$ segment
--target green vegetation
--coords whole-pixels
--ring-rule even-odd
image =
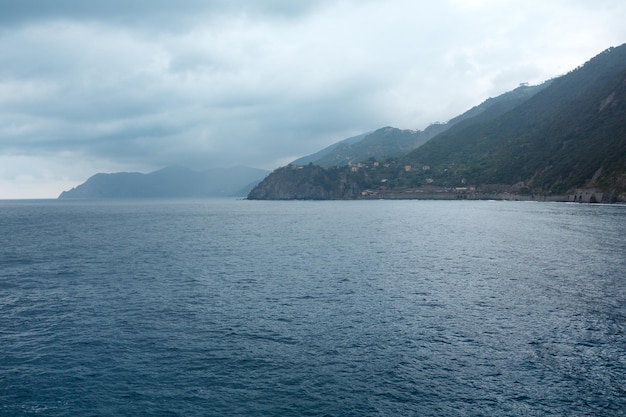
[[[626,193],[626,45],[608,50],[568,74],[536,87],[521,86],[516,90],[486,102],[467,112],[435,137],[411,152],[385,159],[372,155],[363,162],[325,170],[325,175],[307,176],[301,183],[310,189],[318,184],[331,191],[328,198],[354,198],[364,192],[379,190],[401,191],[425,186],[440,187],[507,188],[521,194],[563,194],[579,188],[598,188],[617,195]],[[288,182],[296,178],[282,175],[279,181]],[[388,133],[408,132],[386,127]],[[306,198],[306,193],[297,193],[302,198]],[[289,197],[287,192],[281,198]]]

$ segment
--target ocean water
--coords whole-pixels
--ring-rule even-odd
[[[209,200],[100,202],[0,201],[0,416],[96,416],[606,416],[626,416],[626,206],[474,201],[366,201],[282,202]]]

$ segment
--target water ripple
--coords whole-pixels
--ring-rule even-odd
[[[370,415],[473,416],[626,415],[626,283],[623,279],[626,223],[624,206],[407,201],[303,202],[192,201],[188,202],[26,203],[0,206],[0,414],[65,416],[118,415],[264,415],[355,416]]]

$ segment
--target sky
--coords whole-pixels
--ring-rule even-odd
[[[622,0],[426,0],[119,0],[97,1],[71,0],[0,0],[0,199],[27,198],[54,198],[96,173],[127,171],[149,172],[173,164],[198,170],[243,165],[272,170],[345,138],[387,126],[420,130],[435,122],[444,122],[491,97],[512,90],[522,83],[537,84],[578,67],[603,50],[626,43],[626,3]]]

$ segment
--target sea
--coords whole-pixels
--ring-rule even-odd
[[[59,200],[0,201],[0,416],[626,416],[626,205],[483,201],[257,201],[220,199],[216,200],[73,201]]]

